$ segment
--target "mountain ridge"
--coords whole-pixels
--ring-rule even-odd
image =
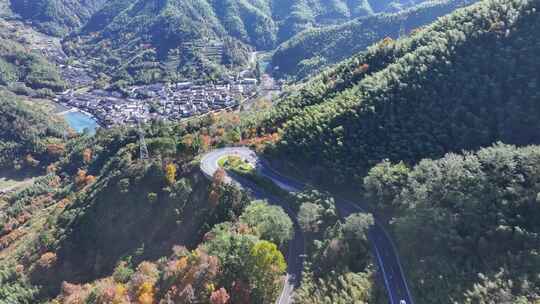
[[[446,0],[442,1],[428,1],[396,13],[389,14],[384,13],[357,18],[339,25],[309,29],[301,32],[285,42],[278,46],[272,57],[272,66],[276,69],[275,73],[279,75],[292,76],[296,79],[300,79],[316,72],[329,65],[337,63],[365,49],[372,44],[387,37],[396,39],[432,22],[437,18],[450,13],[457,9],[475,3],[475,0]]]
[[[285,97],[262,123],[262,127],[272,132],[280,128],[282,140],[278,150],[291,155],[304,155],[306,159],[320,163],[325,163],[325,167],[362,176],[367,168],[384,158],[414,162],[418,158],[439,156],[445,152],[478,147],[499,140],[508,140],[512,143],[535,143],[533,116],[538,112],[532,102],[539,96],[529,89],[538,85],[538,79],[533,73],[535,61],[524,56],[522,52],[535,56],[535,37],[531,35],[535,27],[537,1],[486,1],[461,10],[406,38],[396,41],[386,39],[362,53],[308,81],[300,90]],[[482,104],[492,98],[498,101],[497,106]],[[531,76],[526,82],[518,81],[524,73]],[[520,130],[518,137],[512,135],[511,130]],[[505,107],[511,107],[507,115],[502,116]],[[418,115],[414,123],[409,118]],[[510,94],[524,94],[519,98]],[[524,119],[533,124],[522,124]],[[523,114],[521,119],[513,118]],[[499,90],[502,85],[506,90]]]

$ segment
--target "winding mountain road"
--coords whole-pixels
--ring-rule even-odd
[[[413,300],[408,287],[396,249],[389,235],[377,221],[375,225],[370,228],[368,235],[377,264],[389,298],[390,304],[414,304]],[[226,181],[251,189],[257,198],[266,198],[272,203],[281,205],[294,222],[294,236],[289,245],[287,260],[288,266],[286,280],[282,291],[275,303],[279,304],[287,304],[292,303],[294,289],[300,285],[303,263],[303,259],[305,252],[305,243],[302,231],[299,226],[295,213],[283,202],[269,194],[263,193],[253,184],[248,181],[227,176]],[[267,162],[260,158],[251,150],[245,147],[222,148],[209,152],[202,157],[200,166],[203,173],[211,179],[219,167],[218,160],[226,156],[238,156],[254,165],[260,175],[267,177],[282,189],[292,193],[299,192],[306,188],[305,184],[299,182],[281,175],[270,167]],[[345,218],[351,214],[365,211],[356,204],[341,198],[334,196],[337,209],[341,218]]]

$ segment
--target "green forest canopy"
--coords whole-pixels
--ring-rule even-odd
[[[538,250],[540,243],[540,211],[538,207],[540,187],[540,146],[530,146],[519,148],[509,145],[497,144],[474,153],[450,154],[438,160],[423,160],[413,168],[406,171],[404,177],[396,179],[396,173],[404,170],[390,170],[378,184],[371,177],[379,174],[373,171],[366,180],[368,197],[378,202],[378,208],[393,208],[396,216],[393,227],[413,293],[418,303],[536,303],[540,295],[540,257]]]
[[[285,96],[259,125],[268,133],[279,129],[283,138],[277,147],[277,152],[290,157],[301,155],[299,162],[309,162],[312,169],[331,168],[337,179],[347,176],[363,177],[368,169],[383,159],[411,162],[427,157],[438,157],[449,151],[478,148],[499,140],[520,145],[539,142],[539,81],[538,77],[540,46],[538,32],[540,24],[537,0],[487,0],[444,17],[432,25],[397,42],[387,38],[358,55],[310,80],[300,89]]]
[[[5,91],[0,90],[0,168],[9,169],[20,169],[23,167],[31,167],[41,168],[51,162],[58,159],[58,148],[63,146],[62,140],[62,136],[67,127],[60,118],[56,119],[51,119],[51,114],[43,110],[39,106]]]
[[[275,73],[280,76],[286,76],[300,79],[316,72],[324,67],[341,61],[365,49],[374,43],[386,37],[397,38],[432,22],[437,18],[452,12],[458,8],[466,6],[476,2],[476,0],[444,0],[426,2],[397,13],[382,13],[358,18],[340,25],[311,28],[301,32],[279,46],[272,56],[272,66],[276,69]]]
[[[0,86],[5,86],[12,90],[16,90],[24,92],[29,92],[33,90],[37,90],[43,94],[52,91],[58,92],[66,89],[66,84],[61,78],[58,68],[41,55],[31,51],[25,46],[14,40],[11,35],[0,28]]]

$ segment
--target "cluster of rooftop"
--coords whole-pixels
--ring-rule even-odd
[[[132,124],[138,121],[147,121],[154,118],[172,120],[172,121],[216,111],[235,108],[244,100],[256,94],[258,80],[250,78],[244,78],[233,82],[227,83],[198,85],[191,82],[185,82],[169,84],[159,83],[147,85],[129,87],[123,91],[89,90],[84,92],[69,90],[62,94],[57,101],[65,106],[87,112],[96,118],[100,125],[107,127],[122,124]]]

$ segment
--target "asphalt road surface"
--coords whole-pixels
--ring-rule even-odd
[[[389,298],[390,304],[414,304],[409,290],[396,249],[389,235],[377,221],[375,225],[370,228],[368,235],[381,277]],[[288,206],[271,195],[263,193],[254,185],[248,181],[226,176],[226,182],[231,182],[245,188],[249,188],[257,198],[266,198],[269,202],[282,206],[294,222],[294,236],[289,245],[289,251],[287,255],[288,266],[286,280],[282,291],[275,303],[282,304],[292,303],[294,289],[300,285],[303,263],[303,259],[305,252],[305,244],[303,235],[297,221],[296,215]],[[281,188],[289,192],[298,192],[305,188],[304,184],[281,175],[270,167],[267,162],[261,159],[251,150],[245,147],[237,147],[233,148],[225,148],[212,151],[204,155],[201,161],[201,170],[210,179],[219,167],[218,162],[222,157],[234,155],[240,157],[256,166],[258,173],[270,179]],[[356,204],[334,196],[340,217],[345,218],[351,214],[365,211]]]

